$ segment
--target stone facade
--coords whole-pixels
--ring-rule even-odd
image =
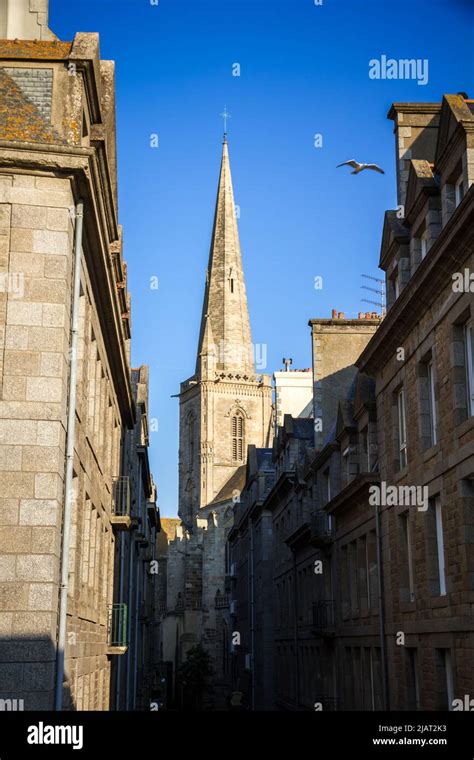
[[[61,565],[67,555],[62,540],[66,499],[72,502],[69,548],[63,708],[104,710],[122,699],[111,685],[112,661],[117,660],[141,629],[127,630],[123,604],[127,604],[116,573],[123,560],[124,539],[117,534],[130,527],[130,482],[141,454],[126,443],[138,420],[142,426],[147,414],[139,410],[143,367],[131,383],[130,361],[130,305],[120,229],[117,219],[114,82],[113,62],[101,61],[96,34],[77,34],[73,42],[0,40],[0,96],[3,107],[0,158],[0,457],[0,678],[2,699],[25,698],[25,709],[53,709],[60,653],[57,649]],[[72,358],[77,370],[72,492],[65,493],[65,460]],[[77,359],[71,353],[71,320],[76,250],[81,257]],[[82,248],[76,247],[78,215],[83,210]],[[149,469],[145,497],[151,499]],[[132,553],[132,567],[139,561],[138,555]]]
[[[403,231],[393,227],[394,211],[386,213],[380,264],[386,275],[392,302],[380,331],[361,356],[357,366],[375,377],[380,481],[399,486],[414,486],[425,489],[421,506],[380,505],[385,605],[385,634],[387,643],[388,703],[392,710],[412,705],[424,709],[451,709],[453,700],[473,693],[474,633],[472,621],[474,545],[472,533],[474,485],[474,386],[473,367],[474,347],[471,329],[474,312],[473,286],[461,290],[455,285],[456,273],[474,272],[473,212],[474,208],[474,114],[471,102],[458,95],[446,95],[441,104],[394,104],[389,116],[394,120],[397,150],[403,151],[406,139],[416,143],[416,152],[405,158],[405,187],[399,187],[398,203],[404,206]],[[429,112],[429,123],[414,134],[414,123],[425,123]],[[403,261],[406,278],[396,282]],[[404,422],[400,423],[400,398],[404,407]]]
[[[360,343],[320,338],[321,329],[331,336],[349,323],[338,318],[328,330],[323,320],[312,321],[315,356],[315,437],[296,434],[303,420],[287,419],[274,444],[275,484],[260,508],[272,510],[273,617],[274,643],[267,650],[267,662],[274,662],[274,708],[296,710],[445,710],[468,701],[474,690],[472,602],[474,465],[473,440],[474,390],[473,261],[473,106],[462,95],[447,96],[441,104],[394,104],[389,117],[395,120],[398,181],[398,209],[385,214],[380,265],[386,273],[388,310],[383,321],[373,321]],[[229,536],[229,557],[237,557],[251,517],[246,515]],[[237,609],[248,608],[248,594],[236,583]]]

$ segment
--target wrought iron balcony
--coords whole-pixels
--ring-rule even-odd
[[[107,654],[124,654],[128,648],[128,609],[126,604],[122,603],[117,603],[109,606],[108,631],[108,645]]]
[[[313,603],[313,622],[312,629],[315,634],[321,636],[333,636],[335,632],[335,602],[331,599],[325,599]]]
[[[127,476],[123,476],[112,479],[112,511],[111,522],[113,527],[117,530],[129,530],[131,525],[130,508],[131,499],[130,498],[130,478]]]
[[[319,510],[311,514],[311,543],[315,546],[325,547],[334,540],[334,518],[323,510]]]

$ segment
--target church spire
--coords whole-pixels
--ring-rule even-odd
[[[225,132],[209,260],[201,325],[196,373],[202,375],[204,366],[209,366],[207,359],[210,350],[209,335],[213,335],[213,364],[216,370],[238,372],[249,375],[255,372],[254,366],[251,333],[234,200],[226,133]]]

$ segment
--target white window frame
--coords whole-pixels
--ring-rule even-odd
[[[428,232],[425,228],[425,230],[423,233],[420,238],[420,244],[421,256],[422,260],[425,258],[428,251]]]
[[[404,469],[407,465],[408,461],[407,454],[407,442],[406,419],[406,410],[404,389],[403,387],[398,391],[397,398],[398,426],[399,459],[400,465],[400,469]]]
[[[445,559],[444,552],[444,539],[442,513],[441,500],[439,496],[437,496],[434,503],[436,530],[437,552],[438,578],[439,580],[439,596],[445,596],[447,592],[446,587]]]
[[[330,467],[329,467],[323,471],[324,480],[325,486],[325,495],[327,498],[327,502],[331,501],[331,492],[330,471]]]
[[[397,264],[396,268],[395,268],[393,273],[391,279],[393,286],[395,300],[399,297],[400,293],[400,272],[398,264]]]
[[[466,386],[468,406],[468,416],[474,416],[474,322],[471,320],[465,324],[464,329],[465,356],[466,368]]]
[[[427,364],[428,391],[429,397],[431,440],[433,446],[437,444],[438,437],[437,436],[437,419],[436,406],[435,383],[435,376],[433,359],[430,359]]]
[[[454,189],[455,205],[456,209],[459,206],[463,199],[464,195],[464,182],[463,171],[460,175],[454,185]]]

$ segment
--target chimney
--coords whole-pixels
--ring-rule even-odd
[[[345,313],[343,312],[339,312],[338,315],[338,319],[345,319]]]
[[[395,147],[396,153],[397,201],[398,206],[404,206],[406,201],[406,191],[411,159],[421,159],[430,162],[434,161],[438,131],[439,117],[441,109],[441,103],[394,103],[389,111],[388,118],[394,121]]]
[[[0,39],[36,40],[53,40],[58,38],[48,29],[48,22],[49,0],[3,0],[0,3]]]
[[[337,311],[336,309],[332,309],[332,317],[330,318],[334,319],[337,319]]]

